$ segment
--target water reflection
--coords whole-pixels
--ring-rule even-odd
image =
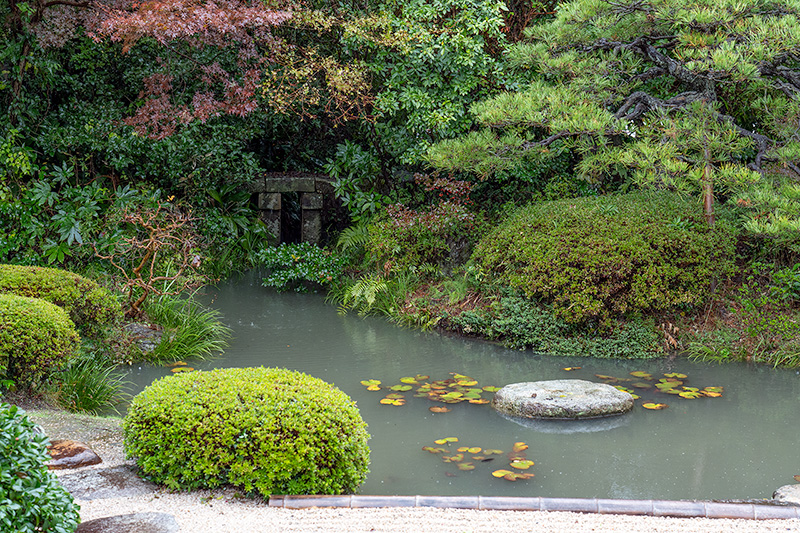
[[[234,340],[222,359],[192,364],[195,368],[277,366],[300,370],[334,383],[356,401],[371,431],[372,470],[361,492],[369,494],[451,494],[680,499],[705,498],[768,498],[777,487],[793,482],[792,475],[800,472],[800,457],[796,452],[799,438],[800,382],[797,372],[742,365],[697,365],[681,359],[643,362],[550,357],[503,349],[493,344],[397,328],[382,320],[340,315],[318,295],[276,294],[260,287],[258,277],[250,275],[223,284],[205,296],[234,328]],[[358,382],[374,378],[391,385],[404,376],[423,374],[442,380],[454,371],[474,377],[483,385],[504,385],[512,382],[570,378],[596,380],[594,374],[624,376],[635,370],[653,373],[680,372],[688,374],[691,386],[724,386],[723,398],[691,400],[667,397],[668,410],[650,412],[637,407],[629,414],[607,420],[613,426],[600,431],[571,431],[570,426],[553,430],[512,422],[484,405],[455,404],[448,414],[429,413],[430,401],[411,397],[403,408],[380,405],[381,392],[369,392]],[[532,480],[512,482],[491,477],[491,469],[506,467],[497,459],[464,473],[421,449],[437,438],[452,435],[469,445],[509,450],[514,441],[529,443],[528,457],[534,461]],[[169,371],[163,368],[136,367],[130,375],[138,390]],[[582,366],[582,370],[564,372],[567,367]]]

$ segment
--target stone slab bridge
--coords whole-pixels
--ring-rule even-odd
[[[264,173],[249,184],[249,191],[255,195],[260,218],[276,238],[281,241],[282,229],[282,193],[299,193],[301,226],[300,231],[301,241],[319,244],[322,238],[323,226],[336,211],[336,201],[331,178],[326,175],[294,172],[275,173]]]

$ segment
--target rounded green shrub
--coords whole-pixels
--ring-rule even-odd
[[[0,293],[0,369],[6,368],[6,376],[15,381],[18,386],[26,387],[34,384],[42,377],[61,368],[77,349],[80,343],[80,339],[73,323],[63,309],[58,306],[40,299]]]
[[[68,271],[57,269],[31,266],[9,265],[0,265],[0,293],[13,294],[42,299],[64,308],[78,327],[84,330],[92,332],[103,326],[119,322],[122,317],[121,303],[108,291],[93,281]]]
[[[49,459],[46,437],[36,432],[35,427],[22,410],[8,404],[0,403],[0,531],[19,533],[71,533],[75,531],[79,521],[78,506],[74,504],[72,496],[60,485],[55,475],[48,470],[45,464]]]
[[[570,322],[603,321],[632,312],[645,312],[696,306],[707,300],[713,282],[733,274],[736,238],[734,227],[721,216],[714,227],[707,226],[697,203],[668,192],[660,192],[573,199],[535,204],[522,208],[480,242],[473,255],[473,260],[498,283],[520,290],[527,296],[551,303],[556,315]]]
[[[266,497],[272,494],[337,494],[354,492],[367,476],[369,458],[366,425],[352,400],[333,385],[299,372],[272,368],[237,368],[179,374],[159,379],[134,398],[124,421],[125,445],[128,456],[135,458],[145,477],[174,489],[210,488],[226,484],[237,486],[248,492],[256,491]]]

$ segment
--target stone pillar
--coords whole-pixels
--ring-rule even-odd
[[[279,243],[281,238],[281,193],[259,193],[258,198],[258,206],[260,219],[266,224],[267,228],[273,235],[271,242],[275,244]]]
[[[301,193],[301,215],[302,231],[301,238],[303,242],[307,242],[318,245],[321,240],[322,227],[321,218],[321,212],[323,205],[323,198],[322,194],[316,193]]]

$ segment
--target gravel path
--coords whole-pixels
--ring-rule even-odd
[[[552,512],[485,511],[450,509],[409,508],[359,509],[315,509],[294,510],[268,507],[265,501],[242,498],[234,489],[173,493],[162,489],[144,496],[75,501],[81,506],[81,521],[124,514],[143,512],[160,512],[172,514],[180,525],[182,532],[193,533],[327,532],[448,533],[588,532],[741,533],[800,532],[800,520],[776,520],[762,521],[695,518],[690,519]],[[85,468],[106,468],[131,463],[124,459],[118,419],[79,417],[58,412],[31,412],[31,418],[43,427],[51,438],[74,438],[87,443],[104,459],[102,464]],[[59,471],[57,475],[65,475],[67,471]]]

